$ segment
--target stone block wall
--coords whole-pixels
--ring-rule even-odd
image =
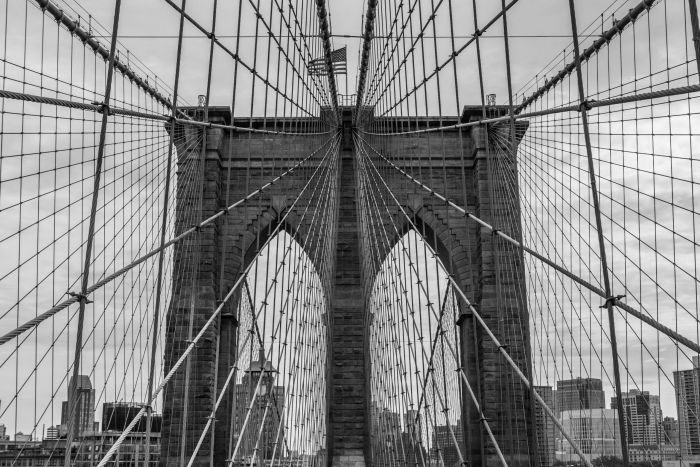
[[[394,204],[392,213],[383,223],[383,230],[395,234],[394,243],[410,228],[415,228],[431,246],[511,357],[526,375],[529,371],[529,330],[522,253],[481,226],[439,200],[377,157],[373,156],[375,163],[410,219]],[[517,182],[517,165],[504,160],[504,151],[490,134],[496,132],[510,134],[503,126],[494,125],[488,130],[480,125],[457,130],[388,137],[367,135],[363,136],[372,147],[408,174],[490,224],[517,239],[521,237]],[[500,354],[497,347],[461,302],[464,319],[461,324],[461,364],[472,387],[479,395],[483,411],[510,465],[527,465],[529,461],[532,440],[529,391]],[[481,427],[480,417],[464,388],[462,417],[466,448],[466,460],[475,465],[498,464],[496,452]],[[383,131],[404,131],[415,126],[415,122],[394,121],[385,123]],[[526,128],[521,125],[516,133],[520,138]],[[420,128],[435,124],[418,122]],[[501,176],[494,175],[496,165]]]
[[[343,142],[337,183],[338,203],[335,251],[316,252],[309,217],[301,220],[303,209],[325,209],[310,192],[297,202],[302,209],[287,218],[283,225],[307,250],[328,289],[329,316],[329,404],[328,437],[329,459],[336,465],[357,465],[366,459],[368,424],[368,355],[365,342],[366,326],[362,285],[356,183],[356,155],[351,144]],[[528,322],[520,251],[505,246],[488,231],[451,209],[384,163],[378,167],[412,221],[408,222],[396,206],[377,231],[385,230],[396,243],[412,224],[429,242],[521,369],[527,372],[529,357]],[[165,369],[166,373],[187,345],[190,325],[197,332],[273,230],[318,165],[316,158],[207,227],[174,248],[173,299],[166,318]],[[179,128],[176,229],[177,233],[265,184],[323,145],[330,136],[283,136],[208,129],[205,152],[194,143],[204,130]],[[518,239],[520,235],[519,214],[511,186],[492,187],[488,157],[503,157],[489,146],[485,128],[475,127],[461,131],[379,139],[363,135],[378,151],[416,178]],[[216,395],[236,357],[236,308],[238,298],[236,294],[191,356],[189,394],[185,403],[185,369],[180,370],[165,391],[161,465],[177,464],[183,445],[188,458],[215,403]],[[529,395],[472,317],[467,316],[461,327],[461,359],[467,377],[480,396],[486,416],[511,465],[526,464],[530,430]],[[232,390],[217,413],[213,439],[207,436],[194,465],[222,465],[229,451]],[[495,453],[480,426],[479,416],[468,398],[464,398],[462,416],[465,431],[467,459],[475,465],[495,463]],[[310,120],[240,119],[235,125],[296,131],[315,128]],[[228,123],[232,120],[227,108],[210,109],[210,120]],[[185,404],[189,413],[183,438],[182,425]]]

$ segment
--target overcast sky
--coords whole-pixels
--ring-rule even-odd
[[[662,114],[680,113],[688,118],[669,129],[667,120],[659,121],[655,129],[648,118],[633,129],[626,127],[615,128],[616,140],[612,136],[606,143],[594,135],[594,145],[608,146],[608,154],[646,153],[654,155],[662,153],[666,158],[659,161],[627,162],[634,172],[666,171],[668,165],[676,167],[675,178],[692,180],[685,187],[675,189],[674,203],[685,203],[686,209],[665,217],[660,211],[657,223],[672,227],[660,231],[658,239],[649,240],[651,247],[645,246],[634,264],[629,264],[619,251],[612,260],[618,271],[623,270],[630,287],[631,303],[646,294],[645,308],[653,315],[659,311],[665,324],[684,330],[691,337],[697,333],[697,280],[694,270],[697,253],[694,229],[697,218],[693,202],[697,196],[694,179],[698,168],[693,164],[676,166],[676,159],[692,160],[693,144],[689,129],[691,117],[696,121],[697,103],[688,101],[684,104],[663,107]],[[639,83],[640,89],[649,85],[648,75],[657,76],[659,70],[665,70],[665,74],[653,83],[669,85],[674,76],[684,76],[695,72],[688,64],[687,24],[683,23],[685,2],[666,1],[656,7],[649,21],[645,19],[634,31],[641,46],[631,51],[626,48],[632,33],[628,31],[611,58],[626,63],[634,58],[635,66],[620,65],[620,70],[609,64],[602,68],[587,68],[586,82],[591,94],[619,87],[612,95],[620,95],[630,90],[614,80]],[[567,2],[560,0],[522,0],[508,12],[513,89],[519,102],[523,94],[528,95],[563,66],[570,58],[571,28]],[[178,13],[162,0],[123,0],[119,30],[120,58],[142,69],[148,67],[149,81],[169,95],[174,79],[178,23]],[[533,127],[556,133],[556,121],[548,128],[549,121],[533,121],[530,132],[525,139],[528,144],[542,147],[543,142],[556,141],[558,146],[551,153],[545,148],[542,152],[554,158],[565,154],[570,160],[560,160],[547,167],[541,166],[533,149],[525,149],[522,154],[521,189],[531,191],[523,195],[524,215],[533,215],[541,205],[547,208],[542,215],[556,223],[566,223],[573,201],[560,198],[562,192],[573,193],[588,201],[585,186],[565,186],[571,180],[572,167],[581,167],[580,162],[572,162],[571,154],[583,155],[581,143],[572,136],[560,137],[534,132]],[[347,45],[349,91],[345,89],[344,76],[339,79],[341,93],[354,93],[363,24],[363,1],[329,0],[334,49]],[[675,414],[675,402],[672,388],[666,379],[677,368],[689,368],[688,360],[664,339],[657,343],[656,334],[649,334],[654,342],[645,342],[667,365],[668,375],[660,375],[655,364],[649,366],[648,356],[636,349],[632,359],[636,366],[629,371],[653,393],[662,393],[662,407],[665,414]],[[181,103],[196,104],[198,95],[205,93],[209,41],[190,24],[186,23],[180,86]],[[451,65],[440,72],[442,111],[444,115],[454,115],[458,112],[455,96],[461,105],[480,104],[479,87],[473,44],[457,60],[459,94],[455,93]],[[576,2],[579,30],[582,36],[582,47],[588,46],[600,31],[612,27],[612,16],[619,18],[638,2],[634,0],[580,0]],[[497,103],[506,103],[508,99],[506,83],[502,22],[498,21],[482,37],[482,53],[485,81],[485,92],[496,94]],[[607,329],[606,317],[598,315],[598,299],[589,298],[590,304],[578,299],[566,310],[574,323],[576,312],[598,317],[601,324],[591,322],[593,335],[581,338],[581,324],[566,332],[588,342],[582,359],[595,359],[596,376],[604,379],[608,404],[613,392],[605,366],[610,360],[609,353],[595,347],[589,342],[600,342],[605,349],[602,329]],[[84,26],[88,24],[87,15],[92,15],[96,34],[108,32],[112,24],[115,2],[98,0],[64,0],[62,4],[72,16],[80,15]],[[210,105],[230,106],[232,97],[233,63],[231,58],[217,49],[214,56]],[[30,54],[25,60],[41,62],[35,45],[47,40],[38,34],[25,35],[21,21],[11,21],[6,30],[6,62],[22,63],[23,48],[19,45],[25,37],[35,55]],[[602,201],[603,208],[609,218],[619,218],[619,208],[612,200],[621,199],[620,180],[631,184],[629,175],[615,172],[614,163],[607,164],[601,188],[606,195]],[[633,209],[656,217],[655,199],[674,189],[668,178],[653,179],[637,179],[633,193],[645,192],[649,195]],[[235,49],[237,2],[219,1],[216,36],[231,49]],[[474,33],[471,2],[453,1],[454,24],[457,49]],[[438,63],[443,62],[451,52],[447,2],[443,2],[436,19]],[[242,23],[240,55],[244,63],[253,64],[255,22],[251,19]],[[237,91],[236,116],[247,116],[250,110],[250,73],[241,71]],[[207,29],[211,29],[212,0],[190,0],[186,10]],[[559,192],[548,199],[540,193],[528,198],[538,177],[560,181]],[[641,278],[647,272],[655,281],[663,282],[689,311],[681,310],[656,288],[650,288]],[[500,2],[493,0],[479,0],[477,4],[480,26],[491,19],[500,9]],[[267,35],[261,28],[258,41],[258,71],[264,74],[266,65]],[[557,105],[578,99],[574,88],[567,86],[555,94],[555,103],[548,101],[545,106]],[[426,87],[429,101],[427,113],[434,115],[438,113],[436,79]],[[674,261],[658,260],[656,252],[670,243],[675,246],[678,241],[678,258],[665,250],[668,259],[673,255]],[[8,0],[10,19],[23,18],[24,3]],[[623,227],[641,237],[646,234],[641,221],[627,220]],[[264,112],[262,87],[259,82],[252,113],[259,115]],[[560,245],[559,254],[570,259],[575,255],[577,245]],[[593,76],[601,69],[608,74],[608,81],[594,86]],[[591,239],[590,232],[571,231],[566,233],[575,239]],[[5,192],[0,202],[20,197],[20,191]],[[2,331],[9,330],[16,320],[11,314],[3,324]],[[19,150],[17,144],[10,144],[8,136],[3,153]],[[629,114],[609,116],[618,123],[632,118]],[[245,0],[243,14],[253,19],[251,5]],[[674,262],[683,266],[683,272],[692,271],[691,277],[680,276]],[[426,57],[429,73],[435,65],[435,58],[430,55]],[[543,292],[534,285],[529,290],[533,297],[540,297]],[[270,0],[259,0],[264,13],[269,11]],[[679,239],[668,229],[686,234],[691,240]],[[666,139],[646,137],[651,132],[668,135]],[[532,270],[546,281],[546,273],[532,265]],[[543,243],[540,250],[556,255],[555,250]],[[12,397],[15,384],[7,394],[2,393],[3,403]],[[428,28],[427,47],[432,47],[432,28]],[[19,289],[16,283],[0,284],[10,290]],[[46,296],[36,301],[54,302],[57,298]],[[13,415],[8,413],[4,422],[14,425]],[[530,218],[525,218],[527,225],[542,226]],[[2,253],[12,250],[12,245],[2,244]],[[557,207],[563,209],[558,215],[546,211]],[[425,18],[431,2],[423,1]],[[564,343],[555,343],[563,349],[575,350]],[[65,63],[65,51],[57,53],[61,61]],[[551,226],[551,232],[560,236],[563,232]],[[270,76],[274,76],[276,64],[272,62]],[[590,211],[581,215],[590,223]],[[636,337],[630,336],[630,345],[638,343]],[[9,222],[5,229],[13,230],[15,223]],[[6,162],[5,172],[12,168],[11,162]],[[315,2],[306,0],[307,7],[313,7]],[[605,155],[596,151],[596,157],[603,159]],[[100,42],[106,45],[109,38],[103,37]],[[161,128],[158,138],[166,138]],[[596,283],[600,283],[600,277],[591,277]],[[73,271],[80,271],[79,260]],[[32,394],[27,393],[25,401],[30,401]],[[563,173],[568,174],[568,180],[559,176]],[[5,87],[13,86],[8,78]],[[30,27],[37,27],[38,22],[30,23]],[[8,303],[15,303],[13,294]],[[599,357],[605,364],[596,363]],[[680,312],[684,319],[677,319]]]

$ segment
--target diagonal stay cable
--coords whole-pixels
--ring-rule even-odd
[[[319,135],[331,133],[330,131],[322,132],[289,132],[273,130],[268,130],[242,126],[221,124],[204,121],[199,121],[183,118],[178,118],[168,115],[138,111],[112,106],[108,109],[109,115],[119,115],[166,122],[205,128],[231,130],[241,132],[258,133],[276,135]],[[6,90],[0,90],[0,98],[4,98],[71,108],[79,110],[86,110],[101,113],[103,108],[102,104],[81,102],[65,99],[54,98]]]
[[[544,110],[527,112],[513,115],[514,120],[523,120],[535,117],[572,112],[578,113],[582,107],[589,108],[608,107],[628,103],[632,103],[666,97],[673,97],[700,92],[700,84],[696,84],[640,93],[636,93],[613,98],[597,100],[589,99],[580,105],[571,105],[552,108]],[[413,130],[401,132],[370,132],[359,129],[362,133],[375,136],[396,136],[412,134],[428,133],[484,125],[482,124],[510,121],[511,117],[509,114],[504,116],[488,118],[479,120],[448,125],[427,128],[419,130]]]
[[[182,365],[202,337],[217,318],[229,300],[244,281],[247,274],[256,262],[251,261],[223,299],[197,334],[191,341],[165,377],[154,391],[150,400],[142,407],[102,459],[97,467],[104,467],[119,448],[123,442],[135,427],[138,422],[146,412],[146,407],[152,404]],[[316,168],[302,188],[294,201],[283,217],[281,221],[274,229],[279,230],[286,219],[292,211],[303,195],[322,166],[328,155],[332,153],[334,148],[338,143],[338,138],[325,154],[321,162]],[[270,235],[266,240],[259,251],[260,251],[273,240],[274,235]]]
[[[161,251],[168,248],[224,215],[265,191],[293,172],[313,157],[333,139],[329,138],[316,150],[286,171],[231,205],[217,212],[208,218],[191,227],[161,246],[138,258],[127,265],[86,288],[86,295],[88,295],[157,254]],[[59,303],[50,309],[0,337],[0,347],[16,337],[33,328],[60,311],[81,300],[80,295],[71,295],[71,297]]]
[[[459,369],[463,381],[468,389],[471,398],[480,417],[480,421],[483,425],[495,448],[502,465],[508,466],[504,458],[499,445],[494,435],[472,388],[471,385],[459,364],[458,356],[452,347],[448,345]],[[426,394],[426,386],[428,382],[428,376],[432,374],[433,359],[441,329],[439,326],[436,330],[435,339],[431,339],[431,347],[430,356],[427,360],[428,370],[426,371],[422,387],[422,394],[417,406],[420,407]],[[368,190],[374,205],[374,211],[378,213],[380,209],[374,194],[375,190]],[[379,222],[382,225],[383,237],[385,241],[385,245],[389,245],[389,238],[383,223]],[[397,233],[398,229],[393,219],[389,214],[389,209],[384,200],[384,208],[387,210],[387,215],[392,221],[392,225]],[[444,312],[444,307],[441,307],[440,313],[436,317],[438,323],[442,323],[442,315]],[[405,297],[408,293],[402,279],[398,282],[402,285],[402,292]],[[417,277],[420,277],[419,273],[415,268],[414,264],[411,262],[409,263]],[[415,313],[414,308],[411,304],[407,302],[411,316]],[[367,173],[364,177],[373,179],[375,186],[377,183],[376,176],[372,177]],[[415,322],[415,317],[412,321],[415,331],[421,333]],[[432,302],[428,301],[427,306],[435,313]],[[425,360],[427,356],[424,347],[420,346]],[[373,163],[372,166],[379,178],[382,178]],[[367,172],[366,165],[360,160],[361,167]],[[422,292],[429,298],[427,291],[421,286]],[[417,232],[419,231],[411,221],[412,228]],[[393,250],[389,251],[392,258],[395,256]],[[401,277],[401,272],[397,270],[397,276]],[[404,328],[406,319],[403,318]],[[453,438],[455,435],[449,430]],[[395,261],[393,261],[395,270],[396,268]],[[405,332],[409,333],[407,327]],[[444,407],[445,405],[441,400],[441,403]],[[396,288],[396,283],[392,284]],[[371,162],[368,156],[367,160]],[[416,349],[412,349],[414,353]],[[459,447],[457,446],[459,452]]]
[[[190,466],[200,448],[212,423],[216,413],[221,403],[235,371],[237,370],[238,358],[231,369],[224,384],[203,430],[193,452],[190,457]],[[253,314],[253,320],[261,347],[264,342],[257,325],[257,321],[263,311],[263,303],[267,301],[269,296],[273,289],[273,285],[284,266],[287,258],[292,249],[291,243],[284,251],[273,277],[273,281],[269,284],[264,296],[263,301],[260,303],[258,311]],[[298,295],[301,289],[298,287],[295,292],[297,294],[293,300],[289,300],[290,294],[288,294],[282,307],[280,313],[283,314],[291,302],[293,307],[296,307],[298,303]],[[319,224],[315,221],[317,212],[315,211],[311,220],[311,224],[316,230]],[[293,275],[297,274],[300,262],[297,260]],[[246,346],[248,339],[252,334],[249,333],[243,343],[242,348]],[[309,206],[307,205],[301,219],[305,218]],[[299,251],[298,260],[302,257],[302,250]],[[312,234],[315,241],[320,238]],[[292,324],[290,320],[288,327]],[[327,187],[323,187],[325,192]],[[282,324],[278,323],[278,327]]]
[[[438,199],[459,212],[467,218],[475,222],[517,247],[568,277],[606,300],[612,300],[616,306],[649,325],[692,350],[700,353],[700,344],[696,343],[639,311],[615,297],[607,297],[603,290],[578,276],[551,260],[483,220],[429,187],[400,168],[377,151],[368,143],[360,137],[372,150],[376,154],[397,171]]]
[[[472,305],[453,276],[444,271],[444,265],[443,270],[456,291],[462,298],[480,324],[488,334],[490,338],[527,388],[531,387],[529,379],[520,369],[507,352],[504,345],[501,344],[491,330]],[[592,464],[586,458],[577,444],[570,436],[551,409],[535,390],[533,394],[547,415],[554,423],[587,467],[592,467]],[[362,145],[360,145],[361,150],[364,154],[379,179],[411,227],[417,231],[417,228],[386,182]],[[467,380],[464,370],[460,368],[460,375],[463,381]],[[451,345],[447,347],[455,358],[457,353]],[[435,316],[436,313],[432,304],[428,303],[428,307]]]
[[[190,24],[202,32],[206,36],[212,40],[219,48],[265,84],[269,88],[276,92],[280,96],[281,96],[291,104],[298,107],[306,114],[311,117],[315,116],[307,109],[299,107],[297,103],[277,86],[271,83],[268,79],[263,77],[255,68],[242,60],[240,56],[231,50],[226,46],[213,34],[205,28],[190,15],[183,10],[171,0],[163,0],[177,12],[181,14],[187,19]]]

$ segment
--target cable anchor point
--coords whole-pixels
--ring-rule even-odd
[[[593,107],[592,103],[596,101],[593,100],[583,100],[579,105],[578,110],[579,112],[590,111]]]
[[[604,304],[598,307],[602,309],[617,305],[617,302],[623,298],[627,296],[623,294],[621,295],[607,297],[604,303]]]
[[[108,103],[95,101],[91,103],[98,107],[98,112],[104,114],[108,115],[109,116],[113,114],[110,107]]]
[[[86,304],[93,303],[93,301],[88,298],[86,294],[81,293],[77,292],[71,292],[73,291],[66,293],[70,296],[78,299],[78,302]]]

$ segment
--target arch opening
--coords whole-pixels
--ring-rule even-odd
[[[464,447],[459,374],[459,339],[455,322],[459,313],[459,305],[447,275],[447,271],[438,253],[441,248],[435,236],[425,230],[420,232],[410,228],[405,231],[388,253],[376,272],[368,300],[370,369],[370,406],[372,462],[377,464],[454,465],[464,459]],[[433,241],[426,241],[429,234]]]
[[[235,377],[232,418],[234,452],[230,456],[237,462],[307,462],[313,465],[326,465],[326,429],[327,423],[326,394],[327,390],[326,369],[328,334],[326,324],[327,300],[321,277],[312,259],[302,245],[285,229],[279,229],[259,252],[246,254],[252,264],[243,283],[237,309],[236,350],[238,371]]]

